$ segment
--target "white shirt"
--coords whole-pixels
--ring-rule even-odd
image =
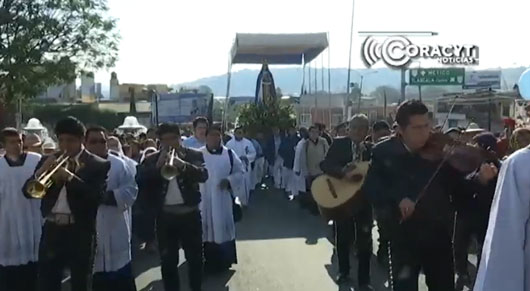
[[[67,194],[66,185],[65,187],[64,185],[59,194],[59,196],[51,212],[53,213],[60,214],[71,214],[71,210],[68,203],[67,198]],[[81,149],[81,150],[74,158],[74,159],[77,165],[78,164],[79,158],[82,153],[85,149]]]
[[[167,193],[165,199],[165,205],[175,205],[184,204],[184,200],[177,181],[176,182],[176,178],[170,180],[168,186]]]
[[[95,272],[109,272],[116,271],[122,268],[131,261],[131,245],[132,225],[131,214],[132,206],[136,199],[138,190],[134,176],[126,161],[115,155],[109,154],[107,158],[111,165],[108,175],[107,186],[107,191],[113,191],[117,206],[109,205],[100,205],[98,209],[96,224],[98,239],[95,261]]]

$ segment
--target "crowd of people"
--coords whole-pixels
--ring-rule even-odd
[[[259,189],[270,187],[279,189],[288,201],[295,201],[314,215],[319,215],[319,208],[310,191],[312,182],[323,174],[346,180],[357,162],[367,161],[371,163],[360,192],[363,196],[349,216],[329,222],[334,235],[333,241],[338,259],[338,285],[350,281],[350,249],[354,244],[358,263],[356,280],[361,290],[373,290],[371,284],[372,229],[376,224],[379,234],[377,262],[389,270],[389,284],[393,291],[418,290],[418,276],[423,270],[429,290],[459,290],[474,283],[468,269],[468,256],[473,239],[480,264],[475,291],[499,290],[509,285],[508,290],[524,290],[527,257],[525,253],[529,190],[524,173],[529,158],[530,130],[523,128],[510,132],[510,142],[475,126],[463,129],[451,128],[444,132],[431,126],[427,108],[422,102],[411,100],[399,105],[394,125],[382,120],[371,124],[364,114],[356,114],[350,121],[338,125],[330,134],[322,123],[306,128],[271,128],[269,132],[252,132],[238,126],[230,134],[204,117],[197,117],[192,124],[192,134],[184,137],[178,124],[164,123],[139,135],[111,133],[99,126],[86,127],[78,120],[71,116],[58,122],[54,131],[57,143],[43,142],[37,134],[25,134],[11,127],[1,130],[0,192],[0,290],[18,291],[61,290],[64,270],[69,268],[72,290],[136,290],[131,261],[134,248],[160,255],[162,277],[165,290],[180,290],[179,271],[179,249],[183,248],[188,265],[190,289],[194,291],[202,290],[203,274],[224,272],[237,262],[236,224],[252,201],[253,194]],[[442,152],[442,156],[432,154],[432,148]],[[508,268],[513,263],[521,269]],[[474,161],[461,166],[469,158]]]

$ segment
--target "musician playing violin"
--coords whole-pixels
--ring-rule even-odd
[[[427,285],[430,291],[443,291],[454,290],[454,278],[452,245],[450,233],[451,225],[451,195],[458,189],[476,187],[494,178],[496,174],[496,167],[488,164],[480,168],[479,172],[470,180],[465,179],[466,174],[455,169],[445,158],[433,160],[422,153],[431,136],[431,125],[428,115],[428,109],[421,101],[409,100],[399,106],[396,114],[397,134],[373,146],[371,163],[361,191],[369,198],[377,212],[378,225],[385,228],[390,240],[389,249],[389,269],[391,287],[396,291],[417,291],[420,269],[425,273]],[[470,190],[463,193],[474,193],[477,191]]]
[[[359,263],[358,270],[358,282],[361,290],[372,290],[370,283],[370,260],[372,253],[372,236],[371,232],[373,224],[372,208],[366,199],[363,199],[356,204],[357,211],[352,210],[353,217],[342,219],[334,222],[336,227],[335,231],[336,237],[335,242],[339,267],[339,274],[337,278],[337,283],[341,284],[349,281],[350,265],[349,258],[350,246],[355,239],[358,254]],[[370,144],[364,142],[365,138],[368,134],[369,124],[368,118],[363,114],[354,115],[349,123],[349,136],[335,138],[324,160],[321,164],[321,168],[325,174],[338,178],[346,178],[355,179],[355,177],[348,177],[355,166],[355,162],[370,160]]]

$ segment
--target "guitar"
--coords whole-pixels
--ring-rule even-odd
[[[351,174],[360,177],[354,181],[345,178],[341,179],[335,178],[325,174],[320,176],[314,180],[311,186],[312,195],[319,208],[321,215],[328,220],[336,220],[345,219],[353,216],[355,205],[358,200],[361,199],[360,190],[363,183],[369,167],[369,161],[357,162]]]

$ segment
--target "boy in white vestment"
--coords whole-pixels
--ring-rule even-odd
[[[96,226],[98,237],[94,272],[93,291],[136,291],[134,279],[131,267],[131,244],[132,206],[137,196],[137,187],[134,174],[127,163],[117,153],[109,151],[107,144],[107,138],[106,129],[99,127],[88,128],[86,134],[85,145],[87,150],[109,161],[111,165],[108,175],[107,190],[99,207],[97,215]]]
[[[19,291],[34,291],[36,287],[38,254],[42,225],[42,219],[40,211],[40,200],[28,200],[23,196],[22,189],[25,182],[33,173],[41,157],[38,153],[23,153],[22,136],[15,128],[5,128],[0,134],[0,140],[5,146],[6,152],[5,156],[0,158],[0,290]]]
[[[242,187],[236,187],[235,193],[239,198],[243,206],[247,206],[249,202],[250,191],[251,177],[251,163],[255,161],[256,156],[256,152],[252,143],[247,139],[243,137],[243,129],[239,126],[234,132],[234,137],[226,145],[227,148],[232,149],[243,163],[245,171],[243,185]]]
[[[208,129],[205,147],[201,148],[205,162],[205,166],[209,174],[208,180],[200,185],[202,197],[201,210],[202,217],[205,265],[205,269],[211,272],[215,272],[227,270],[232,264],[237,263],[235,236],[235,226],[232,207],[234,197],[231,188],[243,182],[245,172],[243,164],[235,153],[230,149],[221,145],[221,129],[215,125]]]

